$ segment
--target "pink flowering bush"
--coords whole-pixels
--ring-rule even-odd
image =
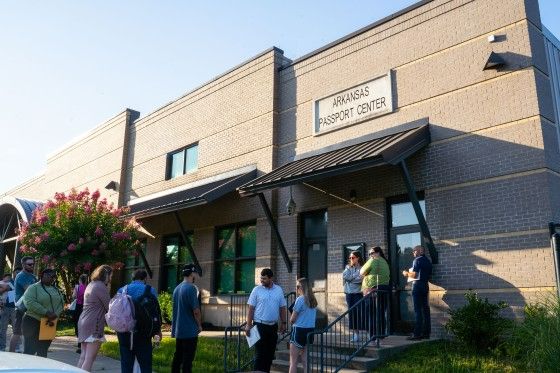
[[[90,193],[87,188],[80,192],[73,190],[67,195],[63,193],[56,193],[53,200],[48,201],[34,211],[32,219],[28,224],[23,222],[19,233],[20,249],[23,255],[30,255],[36,258],[42,267],[56,268],[67,290],[70,290],[81,273],[90,273],[97,265],[108,264],[117,269],[121,269],[128,256],[137,255],[137,248],[140,244],[136,236],[138,223],[132,219],[120,218],[127,211],[122,208],[116,208],[104,198],[100,199],[99,191]]]

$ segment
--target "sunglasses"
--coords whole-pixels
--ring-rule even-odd
[[[301,289],[303,287],[300,285],[296,285],[296,286],[297,289]]]
[[[356,259],[356,257],[354,256],[350,256],[349,259]]]
[[[34,266],[34,263],[25,263],[26,266]]]

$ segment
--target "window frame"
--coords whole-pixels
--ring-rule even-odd
[[[255,256],[240,256],[241,247],[239,244],[239,229],[245,227],[254,226],[256,237],[257,222],[255,219],[246,221],[225,225],[215,227],[214,232],[214,264],[213,293],[216,295],[245,294],[249,295],[249,292],[243,292],[243,290],[236,288],[238,281],[237,275],[238,273],[238,262],[254,261],[256,267],[256,252],[257,246],[255,241]],[[235,232],[235,252],[233,258],[219,258],[219,231],[225,229],[230,229],[233,228]],[[234,267],[233,270],[234,275],[233,282],[233,292],[218,292],[220,271],[219,270],[220,264],[224,262],[233,262]]]
[[[180,274],[183,266],[191,262],[179,262],[179,252],[178,254],[177,263],[166,263],[165,258],[167,254],[167,247],[171,238],[177,237],[179,244],[179,248],[182,246],[181,243],[185,246],[187,245],[183,241],[183,237],[180,232],[163,235],[161,240],[160,261],[159,288],[159,292],[167,291],[167,268],[173,267],[177,267],[177,283],[180,283],[181,278]],[[194,231],[186,231],[187,238],[191,238],[191,244],[194,248]],[[172,291],[175,289],[171,289],[171,293]]]
[[[133,274],[135,270],[140,269],[145,269],[145,263],[143,263],[141,258],[140,255],[139,255],[128,256],[125,262],[125,266],[123,267],[122,271],[123,283],[128,283],[132,280],[132,276],[129,280],[127,277],[127,272],[132,270],[132,274]],[[147,247],[147,238],[141,238],[143,239],[139,239],[139,240],[143,246],[142,245],[142,250],[144,253],[144,255],[146,255]],[[129,258],[131,258],[134,257],[134,264],[130,266],[126,265]]]
[[[166,168],[166,172],[165,179],[170,180],[187,174],[191,174],[198,170],[198,158],[199,160],[198,151],[198,147],[200,143],[196,142],[172,151],[167,154]],[[174,177],[172,176],[173,164],[173,157],[179,153],[183,153],[183,157],[182,174]],[[190,171],[187,170],[188,159],[187,154],[188,156],[188,150],[196,147],[197,149],[196,163],[196,167],[194,170]]]

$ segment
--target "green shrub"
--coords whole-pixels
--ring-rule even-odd
[[[159,301],[162,314],[162,318],[165,323],[170,324],[172,321],[172,296],[170,293],[166,292],[161,292],[158,297],[158,301]]]
[[[551,295],[540,302],[527,305],[524,311],[524,322],[516,323],[512,330],[511,336],[503,345],[505,351],[508,355],[524,364],[528,371],[549,372],[557,372],[560,366],[560,303],[557,296]]]
[[[489,303],[487,299],[482,300],[475,292],[467,292],[465,296],[467,304],[455,310],[449,311],[451,317],[445,328],[455,336],[458,341],[468,347],[481,351],[495,348],[503,339],[505,332],[509,329],[512,322],[504,317],[500,316],[500,311],[509,306],[504,302],[499,302],[496,304]]]

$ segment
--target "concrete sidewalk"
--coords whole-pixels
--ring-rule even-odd
[[[77,345],[76,337],[72,336],[65,336],[63,337],[57,337],[52,343],[48,352],[48,358],[62,362],[71,365],[76,366],[80,355],[76,353]],[[118,373],[121,371],[120,366],[120,361],[118,360],[103,356],[99,354],[94,363],[92,371],[97,372],[101,371],[109,373]],[[224,331],[203,331],[200,336],[216,338],[224,338]],[[110,342],[117,341],[116,335],[111,335],[107,334],[105,337]],[[163,337],[170,337],[170,333],[163,333]],[[11,336],[11,328],[9,328],[8,337],[8,341]]]

